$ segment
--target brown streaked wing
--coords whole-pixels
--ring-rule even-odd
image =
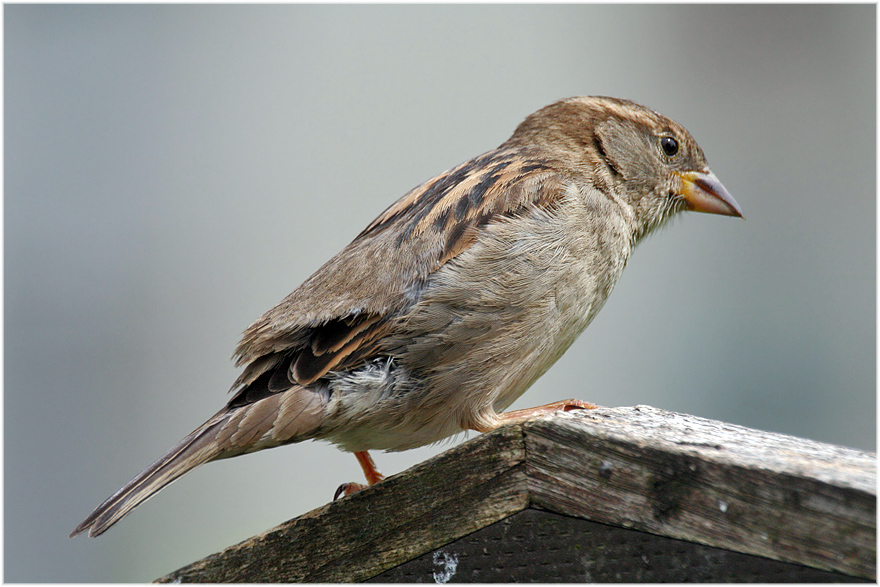
[[[374,321],[369,327],[358,330],[349,337],[344,345],[334,351],[316,355],[310,346],[302,349],[290,365],[289,378],[303,386],[313,383],[332,369],[343,370],[358,366],[362,363],[364,351],[371,347],[367,345],[374,341],[387,330],[387,322],[378,323]]]
[[[309,385],[333,369],[344,370],[358,366],[376,352],[394,317],[403,312],[419,298],[418,290],[434,272],[474,243],[482,226],[498,217],[522,213],[532,207],[552,205],[564,188],[565,180],[557,171],[555,163],[522,149],[498,149],[475,158],[432,179],[409,192],[377,217],[358,237],[274,308],[247,329],[236,352],[236,364],[252,363],[237,384],[247,386],[267,370],[273,371],[271,389],[294,384]],[[267,355],[283,359],[262,359]]]

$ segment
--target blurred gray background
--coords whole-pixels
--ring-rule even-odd
[[[324,443],[306,443],[207,465],[167,489],[101,538],[68,540],[67,535],[96,505],[223,405],[236,371],[228,359],[243,328],[292,290],[404,192],[435,174],[500,144],[528,113],[565,96],[594,94],[629,97],[678,120],[696,136],[717,175],[744,208],[747,221],[697,214],[684,216],[640,246],[602,314],[553,369],[513,406],[519,408],[574,396],[605,405],[643,404],[868,450],[876,449],[875,224],[875,6],[578,6],[94,6],[5,5],[5,581],[148,581],[328,502],[339,483],[362,478],[355,459]],[[374,455],[384,473],[396,473],[450,447],[449,443],[405,453]]]

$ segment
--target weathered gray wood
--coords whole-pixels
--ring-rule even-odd
[[[852,583],[869,581],[843,574],[741,553],[563,515],[541,509],[529,508],[371,578],[368,582],[385,583],[506,583],[514,580],[518,583],[591,583],[595,582],[630,583],[773,583],[786,582],[809,583]]]
[[[562,414],[529,422],[525,427],[527,472],[533,503],[553,511],[666,536],[872,579],[876,579],[876,458],[873,454],[788,436],[764,432],[710,420],[643,406]]]
[[[523,509],[527,506],[522,428],[511,426],[450,450],[403,473],[341,500],[329,504],[163,577],[156,582],[349,582],[363,580]]]
[[[365,580],[534,505],[559,513],[692,542],[872,579],[876,579],[876,457],[872,454],[640,406],[556,414],[509,426],[481,436],[361,492],[318,509],[161,578],[159,582],[182,581],[219,582],[344,582]]]

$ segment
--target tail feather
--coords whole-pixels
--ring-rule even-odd
[[[69,535],[73,537],[87,530],[90,536],[99,536],[141,503],[175,480],[196,467],[216,458],[219,454],[220,448],[215,441],[217,429],[222,428],[224,421],[214,418],[179,442],[176,446],[106,500]]]
[[[325,399],[321,394],[297,386],[285,392],[264,398],[251,404],[230,408],[225,408],[182,440],[168,452],[105,501],[69,535],[73,537],[88,530],[89,536],[99,536],[141,503],[189,471],[207,462],[311,438],[321,424]]]

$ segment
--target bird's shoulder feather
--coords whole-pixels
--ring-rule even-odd
[[[483,226],[498,219],[526,212],[536,207],[553,206],[569,181],[549,157],[522,149],[497,149],[475,158],[441,174],[411,190],[371,222],[349,245],[325,264],[291,294],[251,325],[245,332],[235,354],[236,365],[248,365],[232,389],[241,388],[238,395],[263,375],[269,393],[288,388],[293,384],[309,385],[332,370],[346,370],[360,365],[375,353],[382,338],[388,334],[393,318],[418,301],[430,275],[473,244]]]

